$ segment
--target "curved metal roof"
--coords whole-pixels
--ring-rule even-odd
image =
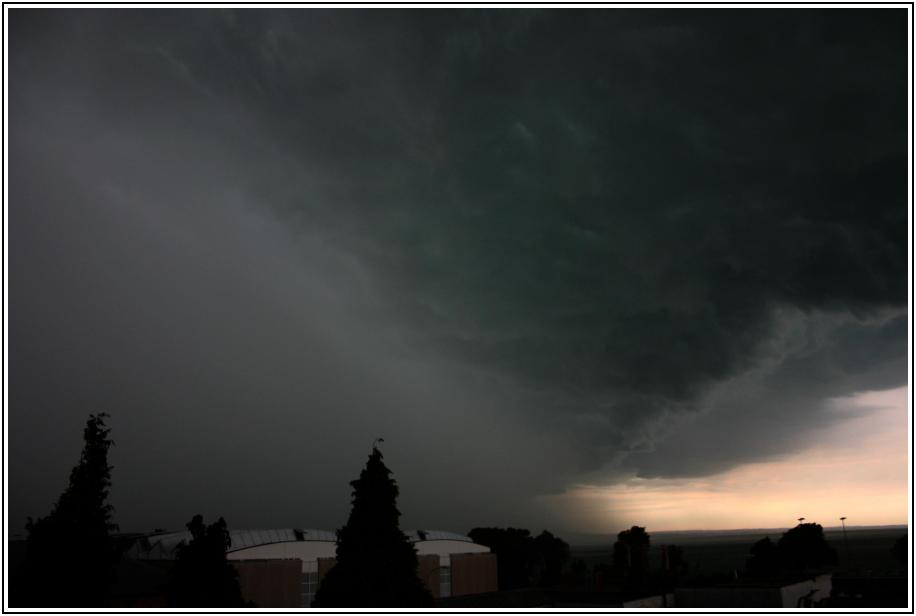
[[[336,542],[337,538],[334,531],[315,529],[302,529],[286,528],[277,529],[230,530],[230,546],[227,550],[228,553],[262,545],[287,542],[308,541]],[[133,549],[139,558],[164,559],[174,558],[178,546],[183,542],[188,542],[193,538],[189,531],[145,535],[134,542]],[[444,540],[474,543],[472,539],[464,535],[446,531],[432,530],[409,530],[404,532],[411,542]]]
[[[243,530],[230,531],[231,547],[226,551],[231,552],[252,547],[274,543],[297,541],[314,541],[337,542],[336,532],[316,529],[289,529]]]
[[[473,543],[473,540],[467,536],[447,531],[433,530],[409,530],[404,532],[412,542],[440,540],[461,541]]]
[[[230,546],[226,552],[232,552],[261,545],[276,543],[302,541],[315,541],[336,542],[336,532],[317,529],[300,529],[286,528],[277,529],[230,530]],[[139,542],[138,549],[149,557],[156,558],[173,558],[178,546],[183,542],[191,542],[192,536],[188,530],[176,532],[149,535]]]

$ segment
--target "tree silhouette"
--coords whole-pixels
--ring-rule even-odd
[[[775,576],[791,573],[796,573],[825,568],[837,564],[837,553],[826,540],[821,525],[814,523],[802,523],[785,532],[775,544],[767,537],[756,542],[751,548],[751,556],[746,563],[748,573],[755,576]]]
[[[756,576],[766,575],[770,575],[776,572],[780,566],[776,544],[767,536],[753,544],[750,550],[751,556],[747,561],[746,566],[749,573]]]
[[[336,564],[322,580],[313,603],[314,607],[423,607],[432,605],[432,597],[417,575],[418,559],[413,545],[399,527],[400,513],[396,505],[399,490],[388,469],[383,462],[381,452],[374,446],[365,468],[358,479],[352,481],[352,508],[346,525],[338,531],[337,554]]]
[[[580,588],[585,587],[588,583],[588,567],[583,559],[577,559],[572,564],[570,568],[570,580],[574,587]]]
[[[570,557],[570,549],[568,544],[544,529],[541,534],[534,538],[534,544],[535,552],[542,564],[541,573],[536,583],[540,586],[552,586],[560,583],[563,567]]]
[[[498,583],[501,590],[524,588],[532,586],[551,586],[560,583],[564,565],[569,560],[570,552],[569,545],[546,530],[536,537],[532,537],[528,529],[484,527],[472,529],[468,534],[474,542],[489,547],[497,557]]]
[[[169,595],[169,601],[172,607],[217,608],[222,607],[245,607],[238,580],[238,573],[226,558],[226,551],[232,544],[225,520],[221,517],[213,524],[205,527],[202,516],[198,514],[186,525],[192,536],[191,542],[179,544]]]
[[[623,565],[631,570],[646,571],[648,567],[648,556],[650,544],[650,538],[644,527],[633,526],[628,530],[621,531],[618,535],[618,540],[615,544],[615,549],[614,553],[615,565]]]
[[[23,597],[27,604],[51,607],[100,607],[104,605],[106,593],[114,577],[114,568],[119,556],[110,533],[118,528],[112,521],[113,507],[107,503],[111,484],[110,475],[112,467],[108,463],[108,451],[112,444],[105,421],[108,414],[90,415],[83,432],[84,444],[79,463],[71,470],[68,488],[61,494],[49,515],[37,520],[28,519],[27,553],[23,571]]]
[[[675,578],[686,574],[689,568],[688,562],[682,547],[675,545],[664,546],[667,570],[674,574]]]
[[[837,553],[827,542],[820,524],[813,523],[801,523],[783,534],[777,544],[779,559],[783,567],[789,570],[798,571],[821,568],[837,564]]]
[[[618,539],[614,546],[613,559],[615,567],[624,574],[627,586],[634,590],[639,589],[646,584],[648,575],[650,538],[644,527],[633,526],[628,530],[621,531],[618,535]]]
[[[468,534],[474,542],[489,547],[497,557],[497,577],[500,590],[506,590],[529,587],[533,582],[531,569],[535,556],[533,541],[529,530],[514,528],[499,528],[488,527],[472,529]]]

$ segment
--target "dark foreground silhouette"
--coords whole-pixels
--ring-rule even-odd
[[[323,580],[313,603],[313,607],[427,607],[433,604],[432,597],[417,575],[418,560],[415,549],[398,525],[400,514],[396,505],[399,490],[388,469],[383,462],[381,452],[374,446],[365,468],[358,479],[352,481],[352,508],[346,525],[338,531],[337,556],[336,563]]]
[[[112,520],[114,509],[108,502],[111,485],[111,466],[108,462],[108,451],[113,444],[106,421],[109,415],[102,413],[89,417],[83,432],[84,446],[78,463],[71,472],[69,484],[47,516],[36,520],[29,519],[26,526],[28,533],[22,565],[10,574],[16,579],[11,586],[10,604],[16,607],[69,607],[92,608],[110,606],[119,589],[115,587],[120,581],[116,573],[134,573],[135,567],[127,566],[114,532],[119,528]],[[187,526],[192,535],[191,541],[180,547],[175,564],[166,571],[168,602],[171,607],[244,607],[235,570],[226,560],[229,537],[226,522],[221,518],[207,528],[198,514]]]
[[[564,567],[569,559],[569,545],[546,530],[534,538],[528,529],[486,527],[473,529],[467,534],[477,543],[489,547],[498,559],[498,582],[500,590],[509,590],[532,587],[546,587],[560,583]]]
[[[246,607],[242,597],[236,569],[227,561],[226,552],[231,545],[229,532],[224,518],[208,526],[204,525],[202,516],[198,514],[186,525],[192,536],[191,542],[179,546],[173,572],[173,578],[169,588],[169,604],[173,607]]]
[[[119,558],[111,533],[118,528],[112,521],[113,507],[107,502],[111,484],[110,475],[112,467],[108,463],[108,451],[112,444],[105,421],[107,414],[90,415],[83,431],[84,445],[79,462],[71,472],[68,486],[58,499],[48,516],[35,520],[29,519],[26,527],[28,532],[26,560],[20,573],[21,587],[17,596],[15,589],[10,599],[21,605],[43,607],[98,607],[104,604],[107,591],[113,580],[114,567]]]
[[[896,607],[906,605],[906,594],[907,536],[894,537],[868,562],[839,567],[839,558],[820,525],[809,523],[790,528],[776,541],[758,535],[740,546],[737,558],[723,570],[715,565],[706,546],[692,542],[689,554],[675,544],[652,547],[646,528],[635,526],[620,532],[614,545],[605,547],[606,562],[585,554],[570,563],[569,545],[545,530],[535,537],[528,530],[512,528],[474,528],[469,534],[475,542],[488,546],[497,557],[499,592],[439,598],[439,607],[518,607],[625,606],[628,602],[661,607],[677,605],[707,607],[722,587],[736,597],[749,588],[749,596],[759,597],[761,588],[776,598],[780,587],[833,574],[833,592],[814,589],[798,599],[798,604],[825,607]],[[223,518],[207,526],[198,514],[187,525],[192,538],[178,548],[176,560],[165,563],[124,558],[118,546],[131,536],[117,535],[109,498],[112,468],[108,463],[108,451],[113,444],[104,414],[90,416],[83,431],[84,445],[78,464],[71,470],[69,484],[46,517],[27,521],[28,536],[24,546],[10,545],[10,556],[17,559],[10,569],[10,604],[17,607],[256,607],[243,601],[238,572],[225,555],[231,539]],[[338,531],[336,555],[322,575],[313,607],[432,607],[431,593],[418,576],[418,557],[412,543],[399,527],[398,487],[375,446],[359,478],[353,481],[352,508],[346,525]],[[841,553],[845,560],[867,553],[854,536],[847,543],[845,528]],[[131,577],[154,582],[154,595],[131,591]],[[145,604],[137,599],[162,601]]]

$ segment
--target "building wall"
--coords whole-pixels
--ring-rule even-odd
[[[287,559],[283,560],[236,560],[231,562],[238,572],[243,599],[254,603],[257,608],[297,608],[301,606],[301,587],[302,563],[297,559]]]
[[[674,593],[668,593],[666,594],[650,596],[623,602],[622,607],[626,609],[641,608],[668,608],[675,607],[675,597]]]
[[[231,560],[274,559],[298,559],[302,561],[304,567],[303,571],[315,570],[315,563],[322,558],[334,558],[336,554],[336,543],[327,541],[292,541],[261,545],[229,552],[226,557]],[[414,543],[418,556],[429,555],[439,555],[441,567],[448,565],[450,555],[454,553],[489,553],[489,547],[464,541],[440,540],[428,540]]]
[[[254,602],[260,607],[305,607],[309,605],[321,580],[336,563],[336,542],[333,533],[312,530],[301,532],[294,529],[233,531],[233,545],[245,546],[228,552],[227,559],[237,566],[246,599]],[[460,536],[438,531],[409,533],[418,557],[418,575],[435,598],[493,591],[497,588],[495,555],[490,554],[488,547],[452,537]],[[136,541],[131,547],[134,557],[146,560],[172,560],[175,556],[174,548],[185,538],[186,533],[167,533],[153,536],[149,542]],[[258,540],[273,542],[255,544]],[[294,577],[292,571],[296,566],[298,570]],[[456,581],[453,571],[458,570]]]
[[[418,576],[430,592],[434,598],[440,598],[440,557],[435,554],[428,554],[424,555],[418,555]]]
[[[489,553],[489,547],[464,541],[440,540],[426,540],[413,543],[418,555],[435,554],[447,557],[451,554],[478,553]]]
[[[831,574],[824,574],[813,578],[780,587],[739,587],[677,588],[674,594],[677,608],[685,607],[788,608],[804,607],[798,605],[799,599],[806,597],[813,603],[829,597],[831,590]]]
[[[832,587],[832,576],[829,574],[824,574],[808,580],[805,580],[796,584],[785,586],[780,589],[782,601],[782,607],[788,608],[805,607],[804,605],[799,605],[799,601],[804,598],[812,603],[826,599],[830,596]]]
[[[336,564],[336,557],[328,557],[324,558],[319,558],[317,561],[317,567],[319,579],[319,583]]]
[[[476,553],[454,554],[450,555],[451,575],[451,595],[456,596],[494,592],[498,590],[497,566],[497,558],[495,554],[488,553]]]
[[[418,555],[418,576],[430,591],[434,598],[493,592],[498,590],[497,567],[497,556],[491,553],[470,553],[445,555],[429,554]],[[319,582],[336,563],[335,558],[320,558],[317,564]]]
[[[227,552],[227,559],[232,560],[271,559],[299,559],[305,567],[302,571],[314,570],[314,564],[321,558],[335,557],[336,553],[336,543],[328,541],[293,541],[268,544]]]

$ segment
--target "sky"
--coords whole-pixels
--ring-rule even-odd
[[[350,489],[376,438],[399,485],[403,527],[466,531],[475,526],[517,526],[561,533],[612,533],[636,523],[656,530],[783,527],[801,515],[826,525],[906,523],[908,498],[907,12],[903,9],[739,10],[194,10],[10,9],[8,52],[8,522],[11,533],[49,511],[79,457],[81,428],[90,412],[110,413],[114,518],[122,530],[179,529],[195,514],[224,517],[232,528],[339,528],[347,517]]]

